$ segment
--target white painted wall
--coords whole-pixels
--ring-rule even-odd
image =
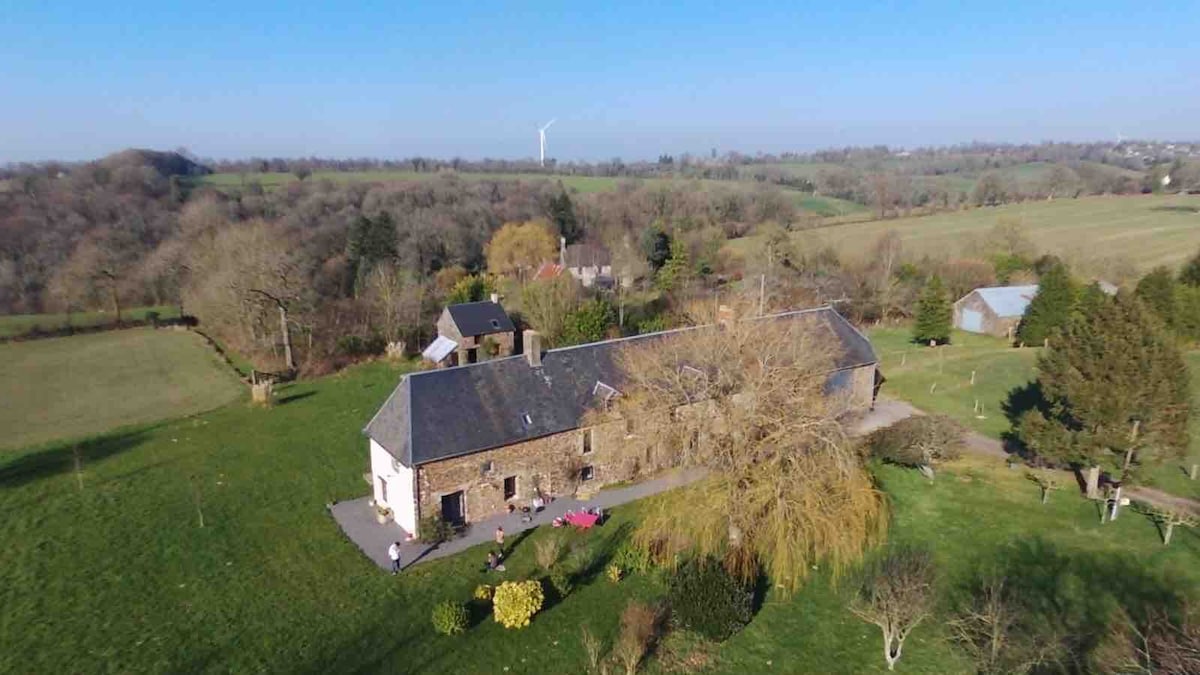
[[[398,462],[380,445],[371,438],[370,443],[370,453],[373,491],[376,502],[391,509],[394,514],[394,521],[407,532],[417,535],[417,507],[413,469]],[[381,478],[387,482],[388,500],[383,499]]]

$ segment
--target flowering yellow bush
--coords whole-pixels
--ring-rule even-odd
[[[486,584],[482,584],[477,586],[474,592],[474,599],[485,601],[490,601],[492,598],[494,590],[492,586]]]
[[[623,576],[623,570],[618,564],[612,563],[607,566],[605,570],[605,574],[609,581],[613,583],[617,583],[620,582]]]
[[[494,620],[507,628],[521,628],[529,625],[531,618],[543,607],[544,595],[540,582],[533,579],[521,582],[504,582],[495,588],[493,596]]]

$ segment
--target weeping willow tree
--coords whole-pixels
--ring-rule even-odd
[[[616,357],[624,377],[620,393],[598,417],[626,424],[626,449],[647,467],[680,466],[707,469],[707,478],[654,500],[633,539],[663,563],[673,563],[681,553],[720,557],[731,572],[748,579],[764,569],[778,586],[796,590],[815,566],[827,563],[836,573],[860,559],[866,550],[883,537],[886,526],[886,506],[837,418],[847,400],[825,391],[837,341],[820,314],[738,320],[723,307],[719,327],[697,327],[632,342]]]

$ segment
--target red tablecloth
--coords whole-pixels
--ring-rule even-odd
[[[564,518],[569,524],[581,529],[588,529],[597,523],[599,516],[592,514],[582,513],[574,513],[566,515]]]

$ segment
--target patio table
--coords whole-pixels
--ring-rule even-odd
[[[595,525],[599,518],[597,515],[584,512],[567,514],[564,518],[568,523],[580,529],[588,529]]]

